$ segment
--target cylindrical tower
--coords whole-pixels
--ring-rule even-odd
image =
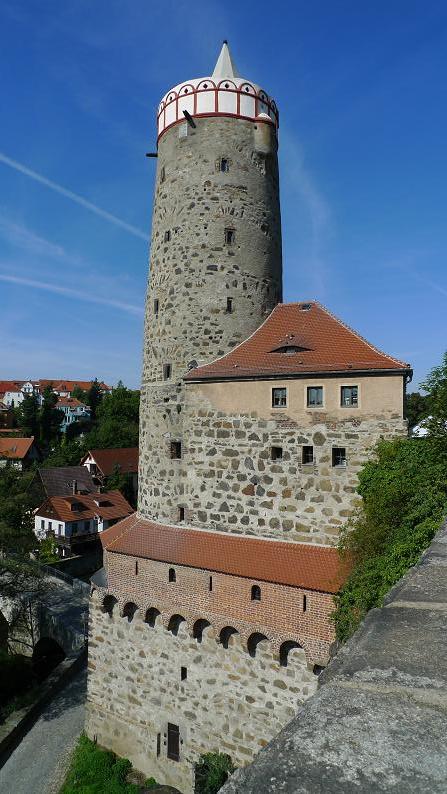
[[[139,514],[145,518],[176,523],[186,475],[182,468],[182,378],[187,370],[225,353],[250,335],[282,298],[281,232],[277,152],[278,111],[273,100],[258,86],[238,76],[225,41],[212,76],[180,84],[166,94],[158,109],[158,160],[151,243],[150,272],[146,306],[140,430]]]

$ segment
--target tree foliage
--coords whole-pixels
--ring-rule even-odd
[[[231,758],[228,754],[217,752],[210,752],[202,755],[195,767],[195,794],[216,794],[234,771],[235,768]]]
[[[414,427],[419,424],[420,421],[428,416],[429,412],[429,396],[422,394],[419,392],[413,392],[406,395],[406,402],[405,413],[409,426],[410,430]]]
[[[28,554],[35,547],[37,543],[33,530],[34,523],[32,510],[36,506],[28,489],[34,476],[34,471],[22,472],[10,464],[0,469],[0,553]]]

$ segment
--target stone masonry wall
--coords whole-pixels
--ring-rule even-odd
[[[139,513],[145,517],[166,520],[174,519],[172,501],[181,492],[183,484],[176,468],[171,466],[166,438],[182,441],[184,388],[182,378],[194,362],[203,363],[223,354],[250,335],[262,322],[282,297],[281,234],[276,134],[272,125],[227,118],[199,118],[194,129],[187,125],[185,137],[179,137],[179,125],[162,135],[159,143],[156,187],[152,229],[150,278],[147,296],[140,422]],[[234,241],[228,245],[225,241],[225,228],[234,230]],[[220,171],[220,158],[228,159],[229,171]],[[229,297],[232,301],[231,312],[226,304]],[[172,369],[166,374],[167,363]]]
[[[119,615],[117,605],[109,614],[102,609],[103,595],[96,591],[91,599],[87,717],[86,728],[88,735],[118,754],[129,758],[137,769],[157,780],[177,787],[185,794],[193,793],[193,765],[202,752],[218,750],[229,753],[237,766],[246,765],[292,717],[300,704],[316,690],[317,678],[307,665],[304,650],[297,648],[289,650],[285,665],[281,665],[266,639],[253,642],[249,653],[237,633],[228,639],[228,647],[217,641],[215,630],[210,625],[194,638],[190,628],[169,618],[155,617],[152,625],[143,621],[144,616],[138,610],[130,619]],[[168,721],[180,728],[180,761],[167,758],[166,737]]]
[[[173,495],[179,505],[185,507],[185,522],[194,526],[220,529],[225,531],[316,543],[335,544],[341,527],[359,503],[356,491],[359,471],[378,439],[407,434],[406,423],[403,419],[378,416],[366,419],[348,418],[332,422],[319,414],[312,425],[299,425],[284,413],[269,420],[259,418],[255,413],[226,415],[205,402],[202,395],[192,384],[187,387],[187,403],[184,414],[183,460],[171,461],[171,465],[178,467],[181,489]],[[347,466],[332,467],[332,447],[346,448]],[[302,465],[302,445],[313,445],[315,463]],[[283,447],[282,459],[272,461],[271,452],[272,446]]]

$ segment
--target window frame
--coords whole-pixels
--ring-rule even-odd
[[[170,459],[173,460],[178,460],[182,459],[182,442],[177,440],[172,440],[170,443]],[[173,454],[175,451],[175,453],[179,452],[179,454]]]
[[[315,384],[310,386],[306,386],[305,393],[305,404],[307,409],[320,409],[325,407],[325,392],[323,384]],[[317,403],[313,404],[309,402],[309,392],[312,390],[321,390],[321,395],[322,399],[321,403]]]
[[[340,408],[358,408],[360,403],[360,389],[358,384],[342,384],[340,387]],[[352,395],[351,397],[351,401],[347,404],[343,402],[343,391],[346,389],[352,390],[356,388],[357,392],[356,402],[352,402]]]
[[[171,231],[170,229],[166,229],[164,233],[164,243],[167,243],[171,241]]]
[[[346,447],[337,447],[333,446],[331,452],[331,458],[332,468],[343,469],[347,468],[347,454]],[[344,456],[342,456],[342,462],[336,463],[334,462],[337,452],[344,450]]]
[[[163,364],[163,381],[167,381],[171,380],[172,376],[172,364],[169,362],[167,362]]]
[[[167,757],[171,760],[180,761],[180,730],[179,726],[172,723],[168,722],[167,727]]]
[[[301,456],[301,462],[303,466],[312,465],[314,465],[315,461],[314,446],[312,445],[302,445]],[[311,450],[312,452],[312,459],[310,460],[305,460],[304,450]]]
[[[234,227],[225,227],[224,232],[224,241],[225,245],[229,246],[233,246],[235,244],[236,240],[236,231]]]
[[[273,461],[282,460],[283,456],[284,450],[282,446],[274,445],[271,446],[270,455],[270,459]]]
[[[261,587],[257,584],[253,584],[251,587],[251,601],[260,602],[262,598],[262,594]]]
[[[272,410],[274,410],[288,407],[288,393],[287,386],[278,386],[274,387],[271,387],[271,406]],[[278,391],[285,391],[285,403],[276,405],[274,403],[274,393]]]

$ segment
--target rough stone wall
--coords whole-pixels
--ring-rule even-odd
[[[87,716],[86,729],[89,736],[96,737],[99,743],[130,759],[137,769],[179,789],[185,794],[193,793],[193,765],[202,752],[218,750],[229,753],[238,767],[247,764],[291,718],[300,704],[316,690],[317,678],[307,665],[304,650],[297,648],[289,650],[286,666],[281,665],[266,639],[252,646],[250,654],[237,634],[230,637],[227,647],[216,641],[216,632],[211,626],[204,629],[201,636],[193,637],[185,623],[169,628],[170,620],[157,617],[151,627],[137,611],[131,620],[120,616],[116,605],[110,616],[102,610],[103,595],[95,591],[91,601]],[[168,721],[180,727],[180,761],[167,758],[166,735]],[[187,668],[187,680],[181,680],[181,667]],[[160,733],[160,753],[157,757],[157,737]]]
[[[185,520],[187,524],[232,532],[324,544],[336,544],[340,528],[352,513],[359,501],[356,491],[359,471],[379,438],[407,434],[406,423],[402,418],[377,417],[365,419],[348,418],[334,422],[317,415],[313,425],[300,425],[284,413],[269,420],[260,418],[254,413],[229,415],[215,410],[191,384],[187,389],[187,403],[184,413],[184,460],[170,462],[179,467],[182,491],[174,496],[178,505],[185,505]],[[347,457],[347,467],[332,467],[332,447],[345,447]],[[302,464],[302,445],[313,445],[315,460],[313,464]],[[283,447],[283,457],[279,460],[271,460],[271,446]]]
[[[331,594],[308,590],[198,569],[107,552],[106,557],[108,588],[118,599],[122,610],[129,601],[135,603],[144,614],[154,607],[166,617],[179,612],[192,626],[198,618],[208,620],[218,632],[231,625],[238,632],[245,644],[254,632],[264,634],[278,653],[284,641],[295,641],[305,649],[309,664],[325,665],[328,660],[331,645],[335,638],[333,626],[329,619],[334,607]],[[260,586],[262,596],[259,601],[251,599],[251,588],[253,584]],[[169,582],[169,568],[175,571],[175,582]]]
[[[186,137],[179,137],[179,125],[168,131],[160,138],[151,245],[151,268],[146,308],[140,435],[140,474],[139,513],[145,517],[171,521],[174,517],[172,499],[181,495],[183,484],[177,466],[172,466],[166,439],[182,440],[183,376],[193,362],[203,363],[223,354],[247,337],[259,326],[282,296],[281,236],[276,134],[271,124],[257,125],[240,119],[222,118],[200,118],[193,130],[188,124]],[[229,172],[219,171],[219,160],[223,157],[229,160]],[[233,228],[235,237],[232,244],[225,244],[225,231]],[[163,369],[166,363],[172,367],[169,377],[164,379]],[[233,300],[232,312],[227,311],[227,297]],[[153,302],[158,300],[158,313]]]

